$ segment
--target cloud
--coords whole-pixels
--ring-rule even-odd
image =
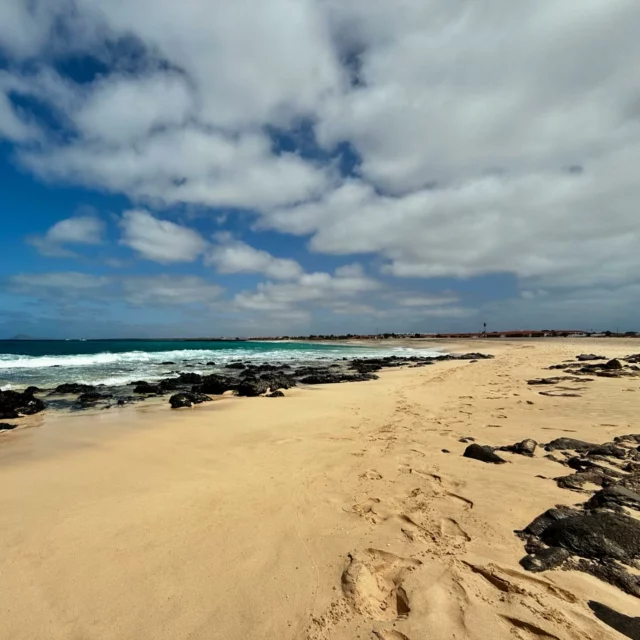
[[[78,216],[62,220],[53,225],[43,236],[32,236],[27,240],[43,255],[53,257],[72,257],[76,255],[64,246],[69,244],[84,245],[97,245],[102,243],[105,229],[105,222],[96,216],[88,215],[84,216]]]
[[[235,302],[238,307],[251,310],[274,311],[290,309],[300,304],[312,303],[318,305],[329,303],[338,298],[344,297],[352,298],[364,293],[378,290],[383,287],[379,282],[367,276],[359,265],[350,265],[337,269],[333,275],[325,272],[305,273],[298,277],[294,282],[286,283],[278,283],[268,282],[260,283],[254,292],[241,292],[235,296]]]
[[[295,260],[278,258],[265,251],[256,249],[241,241],[233,239],[230,235],[223,233],[216,236],[218,243],[212,246],[208,252],[205,260],[206,264],[214,265],[219,273],[260,273],[277,280],[288,280],[298,278],[303,272],[301,267]]]
[[[75,272],[47,272],[38,274],[16,274],[6,278],[6,289],[13,293],[50,299],[66,303],[70,301],[95,304],[97,303],[109,306],[116,302],[123,301],[131,305],[150,308],[159,307],[181,307],[187,305],[209,305],[219,298],[224,289],[199,277],[170,275],[165,274],[154,276],[123,276],[115,277],[99,276]]]
[[[123,279],[122,284],[126,300],[132,304],[144,306],[178,306],[195,304],[204,305],[214,302],[225,289],[217,285],[209,283],[201,278],[194,276],[175,276],[163,275],[150,277],[131,277]]]
[[[405,0],[401,9],[389,0],[258,1],[184,0],[178,12],[169,0],[16,2],[3,3],[0,38],[10,62],[0,84],[0,132],[14,142],[16,158],[39,177],[123,193],[141,206],[160,207],[186,203],[200,208],[223,207],[230,220],[242,208],[254,210],[256,227],[308,238],[310,251],[380,264],[383,276],[399,279],[465,278],[510,273],[524,292],[548,291],[543,307],[560,318],[573,318],[571,309],[558,303],[555,291],[587,307],[591,303],[577,292],[603,292],[637,284],[640,267],[637,204],[640,199],[640,88],[637,83],[638,7],[636,0],[586,0],[578,4],[544,0],[529,4],[498,0],[483,5],[456,0]],[[302,274],[297,266],[243,244],[217,241],[208,259],[222,272],[263,272],[271,281],[238,296],[237,304],[250,308],[284,309],[344,300],[347,274]],[[124,242],[149,259],[166,263],[196,260],[207,245],[194,231],[144,213],[125,223]],[[89,82],[77,83],[54,70],[51,60],[89,55],[109,69]],[[42,132],[12,100],[17,93],[50,106],[62,131],[41,122]],[[464,302],[400,305],[421,314],[466,308]],[[340,173],[336,148],[350,148],[354,169]],[[290,137],[307,127],[307,145],[287,146],[274,131]],[[355,300],[355,307],[381,309],[370,300]],[[512,303],[526,309],[529,293]]]
[[[137,252],[145,259],[165,264],[183,262],[192,262],[207,249],[207,242],[195,231],[166,220],[161,220],[154,217],[146,211],[137,209],[124,212],[121,221],[123,233],[121,244],[128,246]]]
[[[76,272],[52,272],[37,274],[17,274],[9,276],[7,280],[9,290],[17,293],[36,296],[57,298],[64,297],[73,297],[84,294],[90,294],[107,286],[111,280],[105,277]]]

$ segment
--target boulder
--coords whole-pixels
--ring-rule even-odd
[[[586,558],[616,560],[629,564],[640,557],[640,521],[636,520],[625,515],[608,513],[604,511],[596,511],[582,515],[576,515],[556,521],[543,531],[540,538],[546,545],[564,548],[576,555]]]
[[[6,431],[15,429],[18,425],[14,425],[6,423],[0,423],[0,431]]]
[[[539,572],[552,569],[560,565],[570,557],[570,552],[560,547],[549,547],[540,550],[533,554],[526,555],[520,562],[520,565],[526,570],[533,572]]]
[[[580,513],[574,509],[564,506],[558,506],[558,507],[550,509],[534,519],[530,524],[521,531],[515,532],[521,535],[532,535],[538,537],[555,522],[567,518],[574,516]]]
[[[546,451],[565,450],[572,450],[580,452],[586,452],[595,448],[599,445],[571,438],[561,437],[546,444],[544,447]]]
[[[75,383],[66,383],[60,385],[55,389],[55,393],[62,394],[78,394],[82,393],[95,391],[96,387],[92,385],[81,384]]]
[[[624,459],[627,455],[627,450],[622,447],[617,446],[613,443],[605,443],[605,444],[596,446],[595,448],[589,450],[586,455],[589,456],[601,456],[612,457],[620,459]]]
[[[83,404],[91,404],[114,397],[110,394],[101,394],[97,392],[89,392],[80,395],[77,400],[78,403]]]
[[[271,398],[281,397],[285,397],[285,395],[282,391],[278,390],[276,390],[266,395],[266,397]]]
[[[242,370],[247,368],[245,364],[241,362],[234,362],[226,365],[225,364],[225,368],[230,369],[235,369]]]
[[[215,374],[211,374],[203,377],[202,382],[192,388],[192,392],[215,395],[221,395],[227,391],[236,389],[239,383],[237,379]]]
[[[239,384],[236,389],[239,396],[248,397],[256,397],[265,394],[269,389],[269,385],[267,382],[260,380],[254,381],[244,381]]]
[[[575,357],[580,362],[599,360],[604,360],[608,359],[604,356],[599,356],[592,354],[581,354]]]
[[[475,459],[486,463],[499,464],[508,462],[496,454],[495,455],[493,448],[489,446],[485,446],[474,443],[468,446],[465,450],[463,454],[464,457]]]
[[[200,404],[211,400],[212,399],[205,395],[197,393],[190,393],[184,392],[171,396],[169,402],[172,409],[190,407],[195,404]]]
[[[617,359],[613,359],[602,365],[600,366],[604,369],[611,370],[619,370],[623,369],[623,366],[621,362]]]
[[[640,495],[634,491],[623,486],[615,485],[611,485],[603,488],[597,492],[585,503],[584,508],[588,510],[597,509],[607,507],[607,508],[626,507],[640,511]]]
[[[147,382],[140,382],[132,391],[137,394],[148,395],[159,395],[163,392],[162,388],[158,385],[153,385]]]
[[[537,442],[532,439],[527,439],[511,445],[500,447],[499,450],[511,452],[516,454],[523,455],[530,457],[533,457],[535,450],[537,446]]]
[[[289,389],[297,385],[295,378],[286,374],[270,373],[265,373],[260,376],[260,380],[266,382],[272,390],[283,389]]]
[[[200,374],[189,372],[184,372],[179,374],[179,378],[178,379],[180,383],[185,384],[197,384],[202,381],[202,377]]]
[[[21,393],[16,391],[8,390],[6,391],[0,391],[0,419],[14,419],[20,417],[20,415],[32,415],[45,410],[45,403],[26,392]]]

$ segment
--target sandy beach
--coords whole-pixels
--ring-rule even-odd
[[[590,575],[575,571],[526,572],[519,563],[525,548],[515,533],[552,506],[584,503],[586,495],[558,487],[552,479],[570,472],[538,451],[533,458],[501,452],[509,464],[493,465],[462,457],[468,435],[481,444],[501,447],[530,437],[541,443],[565,436],[600,443],[622,434],[639,433],[640,378],[602,378],[568,385],[575,396],[546,396],[526,380],[551,374],[546,368],[587,351],[615,358],[640,351],[640,340],[559,339],[532,341],[421,342],[427,348],[493,353],[494,360],[442,362],[428,367],[383,371],[378,381],[290,389],[284,398],[226,398],[186,410],[170,411],[166,402],[79,415],[50,412],[29,418],[28,426],[0,435],[0,573],[0,638],[63,640],[241,640],[254,639],[362,640],[612,639],[625,637],[597,618],[587,603],[594,600],[625,616],[639,616],[638,599]]]

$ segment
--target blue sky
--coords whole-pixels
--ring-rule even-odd
[[[561,3],[545,0],[527,7],[500,0],[483,7],[442,0],[370,3],[363,0],[287,0],[259,1],[185,0],[178,16],[169,0],[100,3],[96,0],[0,1],[0,336],[81,337],[245,335],[394,331],[421,332],[478,330],[486,320],[490,328],[639,329],[640,277],[638,206],[640,191],[640,80],[636,71],[640,9],[632,0]]]

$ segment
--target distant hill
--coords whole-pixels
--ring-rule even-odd
[[[34,340],[35,338],[26,334],[18,334],[9,339],[14,340]]]

